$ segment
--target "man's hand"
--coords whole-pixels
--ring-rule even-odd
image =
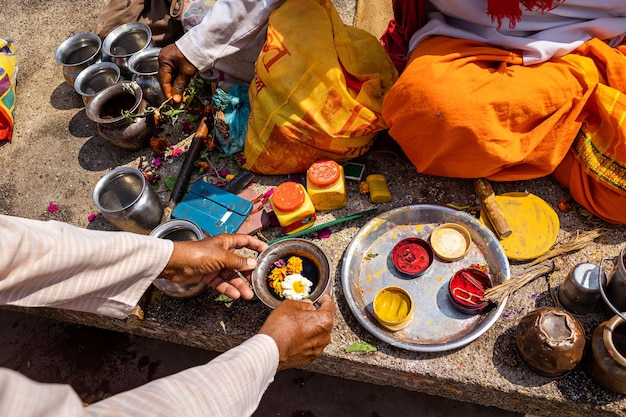
[[[175,241],[173,251],[169,261],[160,276],[178,283],[188,283],[203,282],[229,297],[236,300],[240,297],[247,299],[252,299],[254,295],[252,290],[236,271],[240,272],[249,280],[250,273],[256,267],[257,263],[255,259],[243,257],[235,253],[235,249],[246,248],[259,252],[266,248],[267,244],[252,236],[243,234],[223,234],[197,241]]]
[[[158,77],[161,87],[166,98],[171,100],[175,103],[180,103],[183,97],[183,93],[198,70],[182,53],[176,44],[171,44],[162,48],[158,57],[159,64]]]
[[[318,310],[309,300],[301,301],[285,300],[272,311],[259,331],[260,334],[267,334],[275,340],[278,346],[280,356],[278,370],[305,366],[320,356],[325,348],[331,340],[330,335],[333,327],[334,315],[336,307],[331,297],[325,294],[318,301]]]

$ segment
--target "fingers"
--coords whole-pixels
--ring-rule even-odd
[[[216,286],[210,285],[214,288],[219,292],[225,295],[234,300],[241,298],[248,300],[252,299],[254,297],[254,293],[250,287],[240,278],[236,278],[227,282],[220,279],[218,284]]]
[[[335,304],[332,299],[328,294],[324,294],[318,299],[317,303],[319,307],[320,310],[323,310],[328,312],[334,315],[336,308]]]
[[[290,300],[283,301],[277,308],[272,311],[259,331],[259,333],[268,335],[274,339],[279,349],[279,370],[306,365],[321,355],[325,347],[330,343],[335,309],[332,299],[324,295],[320,300],[320,308],[316,309],[312,302],[302,302]]]
[[[158,57],[159,64],[158,77],[161,87],[166,98],[171,99],[176,103],[181,103],[185,90],[197,72],[197,68],[186,58],[174,43],[162,48]]]
[[[260,253],[267,248],[267,244],[259,239],[250,235],[242,234],[233,234],[231,235],[226,235],[230,240],[228,244],[229,247],[226,249],[239,249],[245,247],[256,251]]]

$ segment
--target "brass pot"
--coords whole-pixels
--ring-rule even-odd
[[[591,348],[589,353],[585,360],[585,368],[593,380],[606,389],[619,394],[626,394],[626,323],[620,316],[616,315],[609,320],[600,324],[594,332],[591,338]]]
[[[143,115],[148,104],[143,98],[142,88],[135,82],[123,81],[106,88],[93,97],[87,104],[86,111],[87,117],[97,124],[99,134],[107,141],[118,147],[129,150],[134,151],[148,147],[154,126],[154,119],[152,115],[148,116]],[[133,117],[131,121],[125,116],[125,112]]]

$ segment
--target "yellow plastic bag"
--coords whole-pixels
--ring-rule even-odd
[[[398,76],[390,58],[374,36],[360,29],[344,25],[330,0],[288,0],[270,15],[267,40],[256,64],[254,80],[249,89],[251,112],[244,150],[247,169],[260,174],[282,174],[303,172],[315,161],[327,158],[342,162],[361,155],[372,146],[376,133],[387,128],[381,116],[382,100]]]
[[[13,115],[15,103],[15,87],[17,71],[17,65],[16,61],[15,48],[12,42],[4,39],[0,39],[0,140],[7,140],[11,141],[14,125],[14,120]]]

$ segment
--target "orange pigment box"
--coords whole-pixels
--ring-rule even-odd
[[[310,198],[305,189],[301,184],[294,182],[285,182],[276,187],[270,199],[270,203],[274,211],[284,233],[289,235],[306,229],[314,224],[316,220],[316,213],[315,208]]]

